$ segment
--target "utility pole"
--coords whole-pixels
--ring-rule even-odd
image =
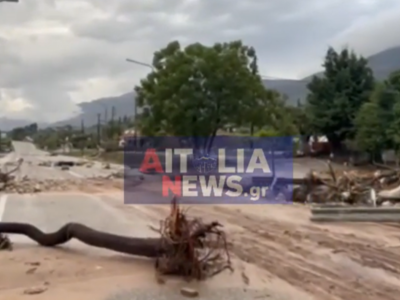
[[[137,144],[137,131],[138,127],[137,116],[137,112],[138,108],[137,103],[135,96],[135,91],[133,91],[134,110],[134,114],[133,118],[134,120],[134,146],[138,145]],[[153,72],[157,72],[156,71],[155,67],[150,64],[127,58],[126,60],[127,62],[143,66],[150,68]]]
[[[97,118],[98,119],[97,122],[97,140],[99,146],[101,143],[101,133],[100,135],[101,131],[101,115],[102,114],[98,113]]]
[[[107,124],[108,120],[108,107],[105,107],[104,119],[104,123]]]
[[[81,153],[83,156],[84,154],[86,145],[85,132],[84,121],[82,117],[81,119],[81,136],[78,136],[78,142],[80,147]]]
[[[137,142],[137,126],[138,128],[137,123],[137,102],[135,97],[135,93],[133,93],[134,103],[134,147],[136,147],[138,143]]]
[[[82,117],[81,122],[81,133],[84,134],[85,132],[85,130],[84,121]]]
[[[111,119],[112,122],[114,122],[116,113],[116,109],[115,106],[112,106]]]
[[[116,110],[115,106],[112,106],[111,111],[111,119],[108,126],[109,126],[108,131],[111,139],[113,140],[115,135],[116,130],[115,117]]]

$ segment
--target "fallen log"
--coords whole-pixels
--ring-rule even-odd
[[[4,222],[0,222],[0,232],[10,234],[20,234],[28,237],[42,246],[49,247],[53,247],[67,243],[70,240],[74,238],[88,245],[111,250],[122,253],[153,258],[155,258],[162,254],[161,243],[160,238],[136,238],[121,236],[99,231],[78,223],[68,223],[55,232],[49,233],[45,233],[33,225],[24,223]]]
[[[156,270],[161,274],[178,275],[200,280],[213,276],[228,268],[232,270],[224,232],[218,229],[221,225],[217,222],[205,224],[199,219],[190,220],[180,210],[174,198],[170,215],[161,223],[160,229],[155,230],[161,234],[160,238],[139,238],[122,236],[96,230],[82,224],[74,223],[68,223],[53,233],[44,233],[32,224],[0,222],[0,234],[22,234],[37,242],[40,246],[51,247],[63,244],[74,238],[88,245],[131,255],[154,258]]]

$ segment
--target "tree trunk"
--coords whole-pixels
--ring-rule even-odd
[[[21,234],[26,236],[33,240],[42,246],[49,247],[53,247],[65,243],[74,238],[88,245],[96,247],[103,248],[126,254],[155,258],[168,249],[161,249],[161,239],[157,238],[134,238],[111,234],[95,230],[81,224],[73,223],[69,223],[65,225],[57,231],[52,233],[44,233],[34,226],[29,224],[19,223],[0,223],[0,232],[7,234]]]
[[[207,145],[205,149],[207,154],[209,154],[215,139],[216,135],[218,129],[215,129],[212,133],[210,137],[207,138]]]
[[[342,139],[336,135],[328,135],[327,137],[329,141],[331,148],[331,153],[340,152],[342,149]]]
[[[7,239],[3,234],[23,234],[45,247],[53,247],[65,243],[74,238],[88,245],[127,254],[144,257],[155,258],[155,265],[157,272],[164,274],[179,275],[200,280],[213,276],[226,269],[231,269],[230,258],[224,232],[217,228],[222,226],[217,222],[203,224],[200,219],[188,219],[178,208],[175,197],[172,202],[170,215],[162,224],[160,230],[156,230],[160,233],[160,238],[133,238],[117,235],[95,230],[84,225],[75,223],[68,223],[54,233],[44,233],[31,224],[17,223],[0,223],[0,238]]]

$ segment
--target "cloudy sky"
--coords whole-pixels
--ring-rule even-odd
[[[398,25],[400,21],[400,0],[310,0],[306,1],[294,0],[133,0],[20,0],[19,4],[0,2],[0,116],[30,119],[37,121],[53,121],[63,119],[78,111],[76,104],[102,97],[119,95],[127,92],[150,70],[145,67],[127,63],[124,59],[128,57],[145,62],[151,62],[153,52],[176,38],[184,44],[196,41],[207,43],[240,39],[255,47],[259,56],[261,73],[267,76],[287,78],[301,78],[318,70],[325,50],[330,45],[341,47],[347,45],[366,55],[400,44]]]

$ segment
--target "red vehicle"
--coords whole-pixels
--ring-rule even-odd
[[[327,138],[324,136],[314,136],[310,137],[309,142],[310,155],[328,155],[330,154],[332,150],[331,145]]]

